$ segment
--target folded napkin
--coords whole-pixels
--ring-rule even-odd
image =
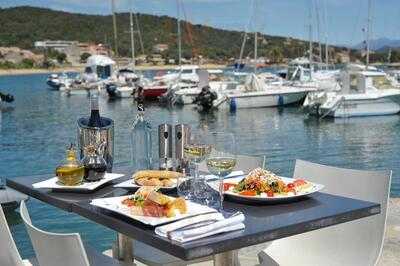
[[[225,219],[221,213],[210,213],[208,214],[200,215],[181,220],[173,223],[158,227],[155,229],[155,233],[161,236],[180,242],[186,242],[202,238],[209,236],[232,231],[240,230],[245,228],[243,222],[245,218],[242,213],[237,213]]]
[[[240,171],[233,171],[228,175],[223,178],[225,179],[234,177],[238,177],[244,175],[244,172],[239,170]],[[210,174],[209,175],[205,175],[205,177],[207,180],[212,179],[218,179],[218,176]]]

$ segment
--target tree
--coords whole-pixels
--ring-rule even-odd
[[[65,53],[58,53],[56,57],[58,63],[63,64],[66,60],[67,57]]]
[[[80,56],[80,60],[82,63],[86,63],[87,59],[92,55],[90,53],[84,52],[86,53],[82,53]]]

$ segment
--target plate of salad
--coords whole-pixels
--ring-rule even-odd
[[[310,182],[303,179],[300,179],[281,177],[265,169],[257,168],[245,176],[227,179],[224,180],[224,195],[228,197],[249,202],[265,202],[269,203],[284,202],[301,198],[322,190],[324,187],[323,185]],[[217,182],[212,186],[217,190]]]

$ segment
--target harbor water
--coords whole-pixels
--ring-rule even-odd
[[[330,120],[319,121],[314,118],[305,117],[299,106],[238,110],[235,114],[220,110],[210,114],[200,114],[190,106],[168,109],[154,103],[146,105],[146,115],[153,125],[153,131],[156,135],[157,125],[163,123],[188,123],[195,129],[200,127],[212,131],[231,131],[237,136],[237,153],[258,156],[266,156],[268,169],[282,175],[291,177],[296,158],[324,164],[348,168],[378,170],[389,169],[393,170],[391,196],[400,196],[400,115]],[[3,107],[0,113],[0,177],[12,177],[51,173],[63,158],[65,150],[69,143],[76,142],[76,119],[89,114],[89,99],[85,96],[66,96],[57,91],[50,91],[45,84],[47,74],[34,74],[36,75],[0,76],[0,91],[13,94],[16,101],[9,107]],[[115,236],[114,232],[75,215],[64,212],[31,198],[27,204],[34,222],[40,228],[55,232],[80,232],[83,240],[101,250],[109,248]],[[129,142],[129,129],[136,114],[136,106],[131,99],[109,101],[106,96],[100,98],[100,107],[102,115],[112,118],[115,122],[115,163],[128,162],[130,157]],[[7,216],[19,249],[24,257],[33,255],[25,228],[16,214]],[[157,148],[154,144],[154,156]]]

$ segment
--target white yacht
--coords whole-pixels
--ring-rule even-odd
[[[311,93],[307,96],[303,105],[308,113],[317,115],[322,118],[327,116],[334,117],[344,117],[365,116],[384,115],[397,114],[400,110],[400,90],[388,79],[387,74],[370,67],[360,71],[354,66],[342,71],[340,76],[341,84],[341,90],[315,93]]]
[[[93,55],[88,58],[84,73],[83,73],[79,82],[73,82],[69,84],[65,84],[59,88],[60,90],[68,95],[89,95],[93,91],[100,91],[106,82],[110,80],[113,74],[113,68],[115,64],[115,61],[108,57],[103,55]]]
[[[141,79],[141,76],[135,73],[132,69],[128,68],[122,68],[117,71],[116,77],[111,79],[110,81],[106,82],[105,87],[109,97],[112,98],[129,98],[133,97],[134,91],[137,86],[138,81]]]

